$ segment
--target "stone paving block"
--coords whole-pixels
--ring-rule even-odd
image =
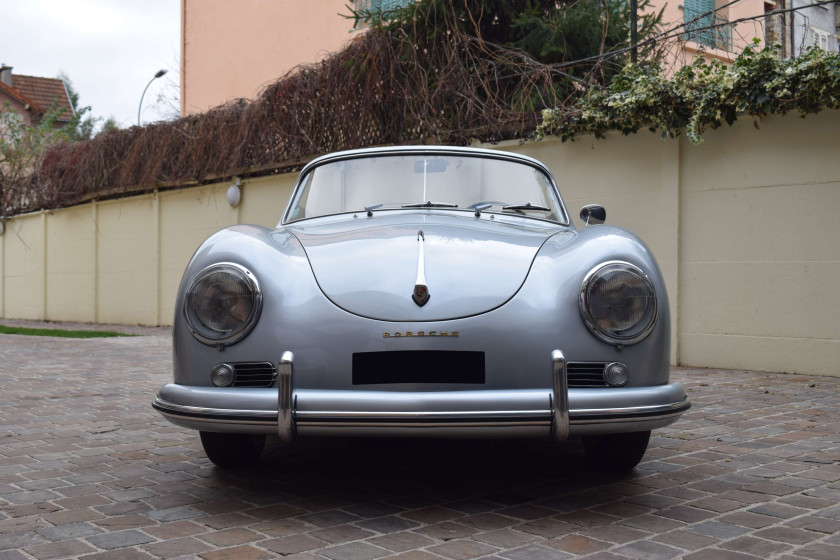
[[[302,533],[313,528],[312,526],[303,522],[291,519],[272,519],[270,520],[251,525],[251,529],[263,534],[270,536],[279,536]]]
[[[329,527],[352,522],[358,520],[357,517],[342,511],[334,510],[331,511],[321,512],[313,514],[298,516],[299,519],[307,523],[321,527]]]
[[[355,525],[374,532],[387,534],[402,531],[420,526],[420,523],[392,515],[382,517],[356,522]]]
[[[801,528],[816,532],[830,534],[840,534],[840,520],[836,520],[832,519],[814,516],[803,516],[786,522],[784,525],[788,527]]]
[[[430,538],[410,532],[401,532],[368,539],[369,542],[378,546],[394,552],[403,552],[428,546],[434,544],[436,541]]]
[[[191,537],[184,537],[146,545],[144,549],[157,557],[168,559],[199,554],[211,550],[214,546]]]
[[[365,542],[355,542],[331,547],[320,551],[320,554],[334,560],[371,560],[389,555],[389,552],[385,550]]]
[[[782,527],[772,527],[753,533],[757,537],[786,543],[803,545],[812,542],[821,536],[805,530]]]
[[[305,534],[298,534],[281,537],[262,542],[260,546],[282,555],[286,555],[323,548],[325,541],[316,538]]]
[[[53,527],[38,529],[37,532],[43,536],[51,540],[56,541],[75,538],[83,538],[103,533],[104,530],[92,524],[84,522],[62,525],[58,525]]]
[[[511,560],[564,560],[575,557],[573,555],[562,551],[535,545],[528,545],[530,546],[521,547],[510,551],[504,552],[498,554],[501,558],[505,558]]]
[[[154,520],[139,514],[134,513],[95,520],[92,524],[107,531],[116,531],[120,530],[144,527],[155,524]]]
[[[724,522],[753,529],[759,529],[779,523],[778,518],[760,513],[748,511],[741,511],[722,516],[717,520]]]
[[[80,560],[146,560],[154,558],[156,557],[140,549],[124,548],[126,549],[121,549],[85,555],[79,557]]]
[[[840,546],[836,545],[821,543],[817,543],[807,545],[797,551],[797,554],[809,559],[818,560],[835,560],[840,557]]]
[[[683,557],[683,560],[757,560],[761,557],[733,551],[729,551],[717,549],[707,549],[689,554]]]
[[[696,523],[710,519],[715,517],[715,513],[710,511],[688,506],[675,506],[656,513],[659,516],[687,523]]]
[[[27,554],[31,555],[40,560],[46,560],[56,558],[78,557],[78,556],[95,551],[95,548],[86,543],[76,539],[71,539],[31,546],[24,549]]]
[[[472,539],[481,542],[487,543],[502,549],[509,549],[521,546],[535,541],[540,538],[535,535],[521,532],[506,528],[477,534],[472,537]]]
[[[581,529],[581,527],[557,520],[549,518],[532,520],[517,526],[518,530],[548,539],[575,532]]]
[[[250,546],[242,546],[203,553],[199,555],[206,560],[272,560],[276,555]]]
[[[419,527],[414,530],[414,532],[442,541],[466,538],[478,533],[478,530],[472,528],[467,526],[452,522],[443,522]]]
[[[738,552],[755,555],[760,557],[767,558],[786,550],[790,550],[792,546],[787,544],[758,538],[750,536],[743,536],[725,542],[720,545],[723,548]]]
[[[200,526],[190,521],[178,521],[146,528],[143,531],[161,540],[168,540],[175,539],[187,536],[191,536],[203,533],[208,530],[204,527]]]
[[[458,519],[458,523],[460,523],[481,531],[491,531],[511,526],[519,523],[517,520],[504,516],[493,513],[481,513],[483,514],[472,515]]]
[[[578,533],[583,536],[595,538],[617,544],[621,544],[644,539],[653,535],[649,532],[630,528],[617,524],[606,525]]]
[[[403,512],[401,516],[411,520],[423,523],[439,523],[463,516],[463,514],[448,508],[440,507],[427,507],[413,511]]]
[[[683,553],[681,549],[656,542],[648,540],[641,540],[620,546],[612,551],[622,556],[642,560],[669,560],[673,558],[681,557]]]
[[[651,536],[650,540],[673,546],[688,551],[693,551],[711,547],[719,543],[720,539],[693,532],[689,528],[672,531],[663,534]]]
[[[604,550],[610,548],[610,543],[586,536],[574,534],[575,535],[568,535],[547,541],[543,544],[574,555],[581,556]]]
[[[101,533],[96,535],[88,536],[84,539],[100,548],[107,549],[114,549],[131,547],[137,545],[150,543],[157,539],[137,530],[125,530],[108,533]]]
[[[153,510],[150,508],[136,508],[135,511],[140,511],[149,518],[159,522],[172,522],[203,517],[202,513],[190,507],[187,506],[160,510]],[[112,515],[118,515],[115,511]]]
[[[264,539],[265,537],[251,530],[242,528],[235,528],[218,531],[213,531],[200,536],[200,539],[215,546],[222,547],[229,547],[242,544],[250,543]]]
[[[487,544],[469,540],[457,540],[429,547],[428,550],[443,557],[455,560],[464,560],[487,556],[499,550],[498,548]]]
[[[686,526],[686,523],[655,515],[645,514],[620,521],[619,524],[624,526],[638,529],[643,531],[657,533],[663,533]]]
[[[320,529],[307,533],[312,536],[333,544],[359,540],[375,535],[373,532],[348,524]]]

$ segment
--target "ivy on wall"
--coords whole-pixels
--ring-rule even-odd
[[[780,58],[778,45],[757,50],[758,39],[755,47],[748,47],[728,66],[717,61],[707,62],[701,58],[667,78],[659,66],[629,66],[604,89],[591,90],[572,106],[564,109],[547,109],[542,112],[543,122],[537,127],[536,136],[557,135],[564,141],[574,139],[576,135],[591,134],[601,139],[606,132],[615,130],[627,135],[646,128],[653,132],[661,132],[663,138],[678,136],[684,128],[691,143],[702,143],[702,133],[709,128],[714,129],[725,123],[731,125],[740,115],[760,118],[766,115],[783,115],[790,111],[799,111],[802,116],[825,108],[840,109],[840,54],[810,48],[800,58],[784,60]]]

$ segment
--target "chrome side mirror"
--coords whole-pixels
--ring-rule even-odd
[[[606,219],[606,211],[603,206],[595,204],[590,204],[582,207],[580,211],[580,217],[584,222],[585,226],[604,223]]]

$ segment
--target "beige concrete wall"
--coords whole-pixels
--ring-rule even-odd
[[[840,375],[840,310],[833,285],[840,276],[840,219],[840,159],[837,155],[840,112],[832,111],[801,119],[794,116],[765,118],[757,131],[750,121],[708,133],[703,145],[684,150],[681,175],[680,328],[680,362],[692,365]]]
[[[840,277],[840,229],[840,158],[836,157],[840,111],[828,111],[802,119],[794,115],[763,119],[756,128],[750,119],[704,134],[705,142],[697,147],[680,138],[664,140],[647,132],[625,137],[614,133],[604,140],[585,138],[565,144],[553,139],[522,144],[509,143],[494,147],[524,153],[545,162],[554,171],[574,221],[582,204],[599,203],[607,207],[607,221],[639,233],[655,254],[665,277],[672,314],[672,362],[685,365],[840,375],[835,363],[840,363],[840,308],[834,296],[834,278]],[[232,209],[226,199],[227,183],[164,192],[10,218],[0,242],[0,317],[151,324],[171,324],[175,295],[183,270],[196,247],[211,233],[236,222],[275,226],[289,198],[295,175],[277,175],[242,181],[242,204]]]
[[[295,179],[294,174],[243,180],[241,205],[233,209],[225,198],[229,183],[156,193],[82,205],[53,212],[41,212],[13,218],[5,222],[6,232],[0,238],[0,317],[61,321],[156,325],[171,324],[176,291],[187,263],[199,244],[214,232],[235,223],[253,223],[272,228],[276,225],[290,195]]]
[[[48,320],[55,318],[66,321],[92,322],[96,320],[96,261],[95,256],[96,232],[95,207],[86,205],[43,216],[46,224],[46,233],[45,246],[47,269],[46,279],[46,300],[45,315]]]
[[[97,220],[97,275],[96,321],[106,323],[137,323],[149,325],[157,324],[156,304],[157,294],[155,215],[156,197],[152,195],[108,201],[96,204]]]
[[[45,283],[46,275],[45,240],[46,216],[42,214],[31,214],[6,221],[3,239],[3,308],[4,316],[26,319],[41,319],[45,318],[46,296]]]

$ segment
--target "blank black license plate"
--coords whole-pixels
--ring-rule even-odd
[[[396,383],[456,383],[483,384],[485,380],[485,357],[483,352],[467,351],[391,351],[387,352],[353,353],[352,375],[353,385]]]

